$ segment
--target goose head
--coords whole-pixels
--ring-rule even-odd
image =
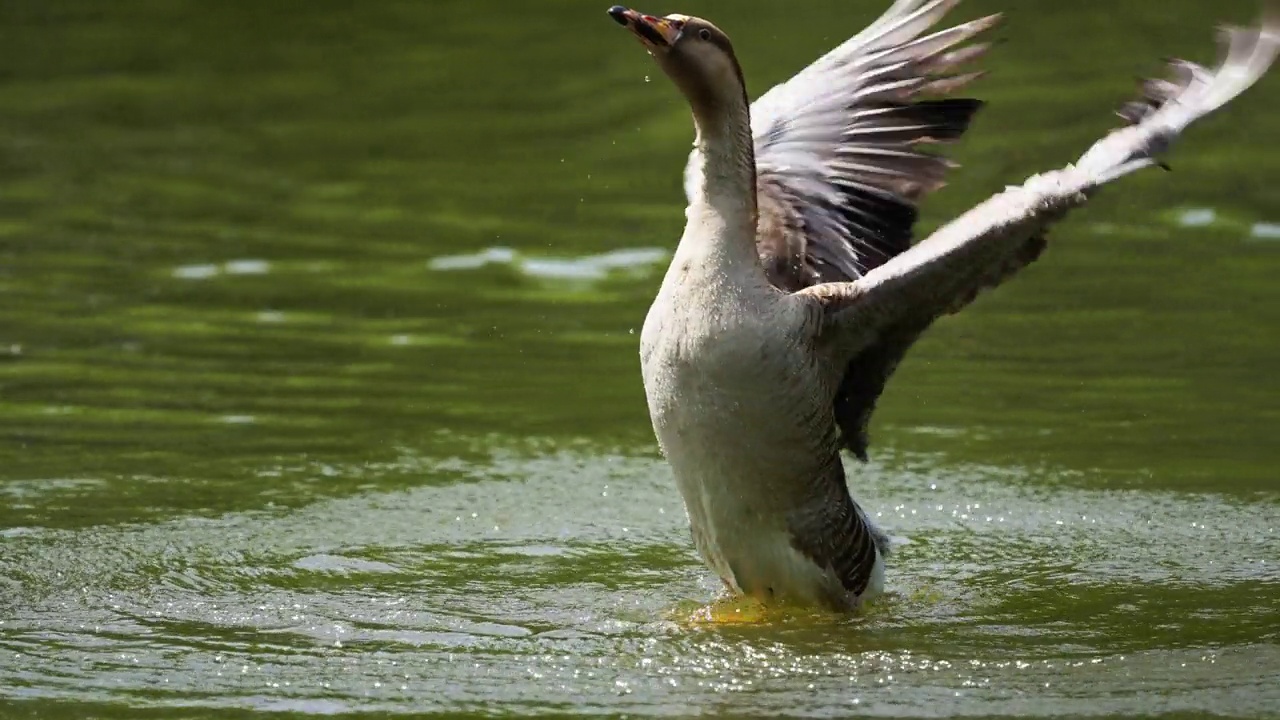
[[[743,76],[728,36],[713,24],[701,18],[678,14],[661,17],[643,14],[622,6],[613,6],[607,11],[611,17],[634,34],[664,72],[675,84],[690,104],[696,121],[701,128],[708,129],[724,124],[730,115],[740,114],[744,120],[748,104]]]

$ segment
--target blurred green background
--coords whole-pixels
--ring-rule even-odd
[[[652,441],[637,364],[638,330],[684,220],[680,180],[692,133],[686,106],[634,41],[589,2],[248,2],[8,0],[0,4],[0,698],[17,714],[75,717],[122,712],[671,712],[840,714],[851,706],[917,716],[954,701],[957,713],[1108,714],[1159,708],[1256,716],[1279,702],[1280,500],[1276,486],[1280,232],[1275,76],[1188,132],[1168,159],[1174,173],[1146,172],[1110,189],[1054,231],[1050,252],[1013,282],[935,326],[894,376],[873,424],[872,467],[852,470],[851,488],[905,544],[888,581],[904,594],[865,623],[689,633],[668,626],[670,607],[712,599],[716,588],[691,554],[678,498]],[[1112,113],[1168,55],[1212,62],[1215,23],[1254,21],[1256,6],[1243,2],[1003,3],[969,0],[949,20],[1007,12],[975,94],[991,102],[952,154],[963,165],[923,209],[921,233],[1028,174],[1066,164],[1119,121]],[[866,25],[886,2],[695,0],[641,11],[705,15],[733,37],[753,98]]]

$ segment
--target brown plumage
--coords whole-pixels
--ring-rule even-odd
[[[993,197],[918,243],[911,242],[919,202],[942,185],[954,164],[930,150],[963,137],[981,101],[950,96],[978,76],[961,68],[984,54],[987,45],[969,42],[998,22],[996,14],[923,36],[960,0],[896,0],[877,22],[751,104],[728,36],[706,20],[680,15],[657,18],[616,6],[609,13],[636,34],[690,103],[697,135],[684,176],[689,205],[685,231],[641,334],[641,366],[655,435],[674,471],[699,553],[729,587],[757,596],[847,609],[880,590],[887,543],[849,495],[840,448],[866,459],[868,421],[885,384],[912,344],[939,315],[956,311],[1042,255],[1051,226],[1107,183],[1154,164],[1188,125],[1227,103],[1262,77],[1280,51],[1280,21],[1273,12],[1257,28],[1227,30],[1225,58],[1214,70],[1174,60],[1174,79],[1144,81],[1140,99],[1120,111],[1129,124],[1095,143],[1076,164],[1034,177]]]

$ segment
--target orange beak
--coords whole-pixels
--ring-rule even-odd
[[[671,19],[641,14],[634,10],[621,6],[615,5],[608,10],[608,14],[617,22],[630,30],[650,49],[670,47],[680,35],[683,23]]]

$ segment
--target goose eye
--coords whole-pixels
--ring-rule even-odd
[[[698,34],[701,40],[708,41],[711,39],[711,34],[709,30],[704,28],[700,30]]]

